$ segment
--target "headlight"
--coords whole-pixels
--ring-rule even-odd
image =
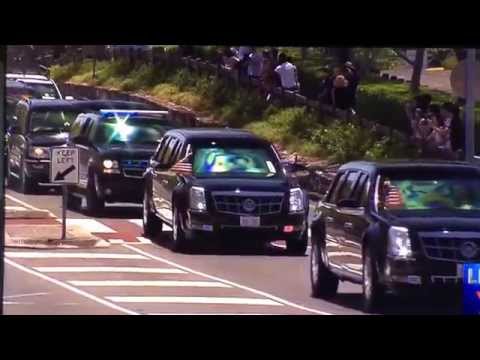
[[[118,174],[120,173],[118,161],[115,160],[105,159],[102,164],[104,169],[103,170],[104,173],[109,174]]]
[[[29,154],[28,152],[29,157],[37,159],[49,159],[50,156],[48,147],[38,147],[34,146],[29,148]]]
[[[206,211],[206,208],[205,191],[203,187],[192,187],[190,190],[190,208],[193,210],[202,211]]]
[[[290,212],[303,212],[304,210],[304,204],[303,193],[301,189],[299,188],[295,188],[290,190],[289,204],[289,208]]]
[[[388,253],[393,256],[402,258],[406,258],[412,256],[411,241],[408,229],[403,227],[392,226],[389,230],[388,235]]]

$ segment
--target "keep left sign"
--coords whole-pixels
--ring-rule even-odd
[[[79,156],[77,148],[65,147],[55,147],[51,149],[50,182],[60,184],[77,184],[79,181]]]

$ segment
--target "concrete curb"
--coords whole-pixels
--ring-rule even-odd
[[[38,219],[55,218],[54,214],[47,210],[36,209],[36,210],[13,206],[5,206],[5,219]]]
[[[6,232],[5,245],[6,248],[42,249],[48,250],[55,249],[79,249],[102,248],[107,248],[111,246],[109,242],[102,239],[95,238],[87,239],[72,239],[63,241],[56,239],[38,239],[16,238],[10,237]]]

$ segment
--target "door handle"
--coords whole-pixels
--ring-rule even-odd
[[[332,223],[334,221],[333,217],[327,216],[326,219],[327,222]]]
[[[164,184],[168,184],[170,182],[168,180],[162,179],[162,183]]]
[[[344,224],[344,228],[347,229],[351,229],[353,228],[353,224],[351,222],[347,222]]]

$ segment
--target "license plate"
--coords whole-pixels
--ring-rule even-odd
[[[247,217],[241,216],[240,219],[240,226],[243,227],[259,227],[260,225],[260,217]]]

